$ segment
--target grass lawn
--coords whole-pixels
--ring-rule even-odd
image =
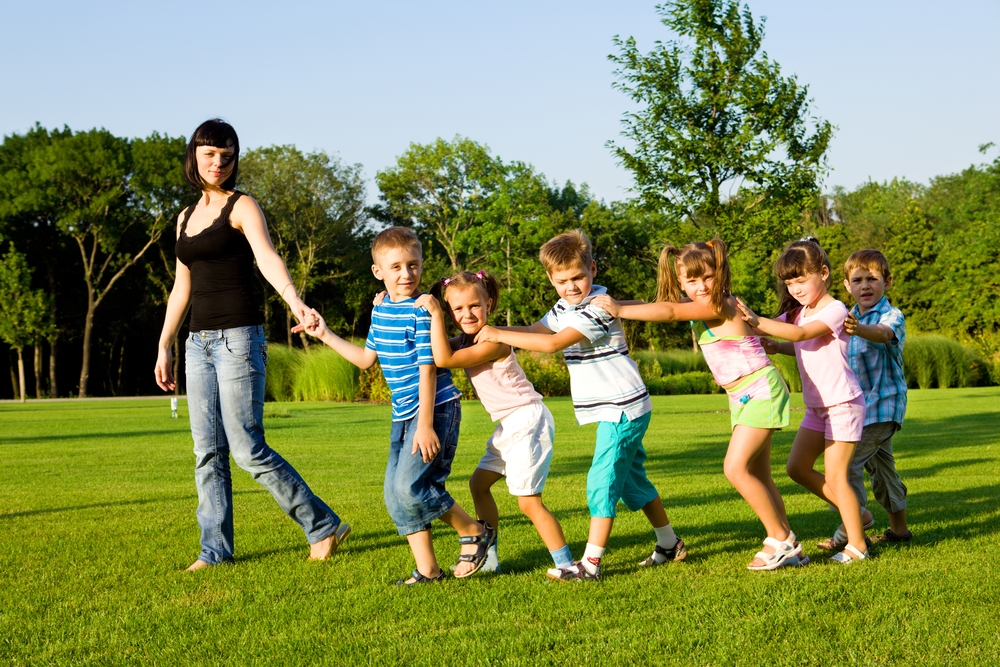
[[[910,491],[908,514],[915,538],[910,547],[874,547],[872,560],[846,567],[828,563],[814,542],[831,535],[839,517],[788,479],[783,470],[794,429],[775,435],[774,471],[794,528],[815,562],[805,568],[757,573],[744,569],[764,537],[761,525],[721,473],[729,422],[724,395],[657,397],[647,442],[650,478],[661,492],[671,520],[691,551],[686,562],[640,572],[635,564],[650,553],[654,537],[641,513],[621,512],[603,565],[604,581],[564,584],[545,580],[548,552],[501,482],[496,488],[501,512],[501,560],[506,572],[402,590],[390,584],[413,569],[409,551],[383,508],[382,479],[389,429],[389,407],[320,403],[267,404],[268,441],[291,461],[319,495],[355,528],[349,541],[330,563],[309,563],[303,534],[249,476],[234,467],[237,563],[193,575],[181,572],[198,554],[191,446],[183,400],[180,419],[171,420],[168,401],[0,404],[0,664],[52,664],[428,664],[730,664],[767,665],[996,664],[1000,655],[1000,388],[911,391],[906,427],[895,437],[897,464]],[[588,521],[584,491],[595,428],[576,426],[568,399],[548,400],[557,422],[556,451],[545,497],[564,527],[576,558],[582,555]],[[463,506],[472,509],[467,483],[492,427],[479,404],[465,402],[461,442],[449,488]],[[440,523],[434,540],[442,564],[452,563],[459,552],[454,533]],[[887,527],[885,512],[871,499],[877,532]]]

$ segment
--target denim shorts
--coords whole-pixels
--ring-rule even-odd
[[[390,448],[384,483],[384,498],[389,513],[400,535],[407,535],[429,529],[431,522],[445,514],[455,502],[444,486],[450,471],[457,448],[461,418],[461,406],[458,398],[435,406],[434,413],[434,430],[440,442],[440,450],[432,461],[425,463],[419,450],[411,454],[417,429],[418,416],[402,421],[393,421]]]

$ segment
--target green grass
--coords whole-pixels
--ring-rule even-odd
[[[206,664],[215,665],[410,664],[698,664],[785,665],[994,664],[1000,656],[996,603],[1000,596],[1000,437],[997,430],[1000,388],[911,390],[907,423],[895,440],[899,468],[910,491],[908,515],[916,537],[911,547],[874,547],[871,561],[846,567],[829,564],[813,544],[831,533],[839,518],[783,475],[793,429],[775,436],[774,469],[793,524],[815,563],[802,569],[753,574],[744,568],[763,539],[761,525],[721,474],[729,422],[725,395],[657,397],[647,444],[650,474],[691,554],[686,562],[642,572],[635,566],[652,547],[652,534],[640,513],[621,512],[605,561],[603,582],[563,584],[544,580],[549,554],[500,483],[501,558],[507,573],[406,590],[390,585],[412,569],[411,557],[384,510],[381,489],[389,426],[387,406],[316,403],[268,404],[265,418],[270,442],[295,465],[312,487],[356,529],[331,563],[309,563],[302,533],[247,474],[234,468],[237,563],[194,575],[179,572],[198,555],[191,445],[183,400],[180,419],[170,420],[168,401],[0,404],[0,665]],[[589,521],[583,494],[595,428],[575,426],[568,399],[551,399],[557,425],[556,453],[545,494],[579,558]],[[449,488],[463,506],[472,507],[466,484],[492,428],[479,404],[466,402],[461,442]],[[454,561],[458,551],[454,534],[441,525],[434,540],[443,565]],[[885,513],[872,502],[878,531],[887,527]]]

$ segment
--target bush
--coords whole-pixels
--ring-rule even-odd
[[[646,385],[651,395],[707,394],[719,393],[723,391],[716,383],[710,372],[695,371],[667,375],[646,381]]]
[[[358,368],[328,347],[313,345],[309,352],[303,354],[292,383],[294,401],[339,401],[352,402],[359,393]]]
[[[391,403],[391,392],[381,370],[380,364],[377,361],[370,369],[361,370],[359,374],[359,390],[355,400],[373,403],[384,404]]]
[[[517,358],[528,379],[539,393],[546,397],[570,395],[570,384],[569,373],[562,354],[544,354],[521,350],[517,350]]]
[[[632,354],[638,365],[642,376],[645,380],[657,379],[669,375],[694,372],[710,372],[701,352],[684,349],[672,349],[670,350],[653,350],[637,351]]]
[[[940,388],[955,387],[973,387],[988,383],[990,379],[990,369],[988,364],[978,351],[940,335],[924,334],[912,334],[906,338],[903,353],[904,374],[909,387],[930,388],[935,386]]]
[[[276,401],[292,401],[294,392],[293,385],[295,376],[304,355],[304,351],[288,347],[280,343],[269,343],[268,348],[265,388],[265,400]]]
[[[790,392],[802,392],[802,383],[797,364],[797,360],[794,356],[781,354],[777,354],[769,357],[788,386]]]

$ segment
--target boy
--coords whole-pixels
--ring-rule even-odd
[[[907,404],[907,388],[902,365],[902,355],[905,338],[905,318],[899,309],[892,307],[884,294],[892,282],[889,264],[881,252],[872,248],[854,252],[845,263],[845,286],[856,302],[843,328],[852,336],[848,350],[849,362],[865,395],[866,406],[864,428],[850,466],[849,479],[863,510],[862,520],[866,525],[874,522],[871,513],[865,507],[867,499],[864,483],[864,470],[868,471],[875,497],[888,513],[890,526],[877,540],[894,543],[911,541],[913,535],[907,527],[905,510],[907,490],[895,468],[891,439],[894,432],[901,428]],[[846,538],[841,525],[833,538],[819,545],[825,548],[839,549]]]
[[[444,487],[456,452],[461,417],[460,394],[452,382],[450,371],[434,367],[430,338],[431,317],[426,310],[415,306],[422,269],[422,247],[415,233],[409,228],[395,227],[381,231],[372,243],[373,273],[385,286],[387,298],[373,309],[372,322],[364,349],[333,334],[317,312],[315,327],[297,326],[293,331],[303,330],[321,340],[353,364],[367,370],[378,360],[392,394],[392,433],[384,487],[385,503],[400,535],[406,536],[417,566],[409,579],[396,582],[405,585],[435,582],[445,577],[435,558],[430,523],[438,518],[459,532],[462,549],[454,576],[467,577],[480,569],[497,534],[491,525],[475,521],[457,504]]]
[[[600,564],[613,527],[617,502],[621,499],[632,510],[642,509],[656,532],[657,542],[654,553],[639,565],[650,566],[681,560],[687,555],[683,541],[675,535],[656,489],[647,478],[643,464],[646,456],[641,442],[650,421],[651,400],[634,361],[630,358],[621,322],[603,310],[590,305],[591,297],[606,293],[605,288],[593,285],[596,269],[589,240],[580,230],[574,230],[555,237],[541,247],[540,259],[560,299],[542,320],[526,328],[499,329],[484,327],[476,337],[476,342],[489,341],[541,352],[563,351],[570,374],[572,396],[578,424],[598,423],[594,457],[587,481],[587,494],[591,520],[588,541],[583,559],[569,567],[548,569],[547,577],[560,581],[600,579]]]

